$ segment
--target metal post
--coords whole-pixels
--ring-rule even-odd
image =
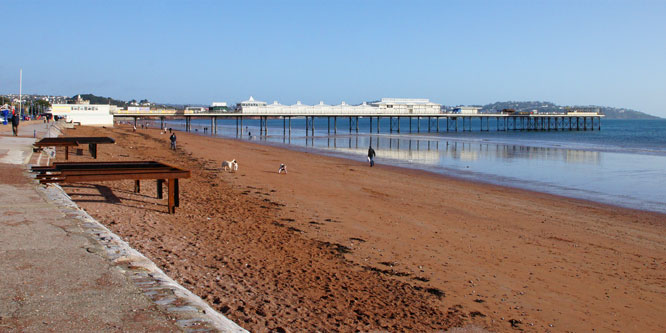
[[[380,132],[380,118],[378,115],[377,120],[377,134],[381,133]]]
[[[337,116],[334,116],[334,134],[337,134]]]
[[[353,132],[352,131],[352,117],[349,117],[349,133]]]
[[[420,117],[417,117],[417,133],[420,133]]]
[[[305,120],[306,126],[305,133],[306,131],[306,136],[308,136],[309,131],[309,127],[308,118],[306,115]]]
[[[400,133],[400,127],[401,117],[397,116],[399,117],[395,117],[397,118],[397,132]],[[399,144],[399,139],[398,142]]]
[[[330,116],[328,116],[327,119],[327,127],[328,125],[327,129],[328,129],[327,133],[330,134]]]
[[[315,126],[315,120],[314,122],[315,117],[313,115],[311,118],[311,135],[314,136]]]
[[[389,117],[390,127],[390,133],[394,132],[393,131],[393,121],[392,123],[393,117],[391,116]]]
[[[370,116],[370,123],[369,130],[371,134],[372,132],[373,122],[373,118],[374,117]]]

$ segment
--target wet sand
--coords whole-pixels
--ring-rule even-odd
[[[192,178],[181,181],[181,204],[175,215],[167,215],[166,200],[156,200],[154,182],[143,181],[141,194],[133,194],[133,181],[63,185],[74,201],[165,270],[171,276],[236,322],[252,331],[283,328],[288,331],[379,329],[424,331],[473,324],[496,332],[519,328],[531,331],[666,331],[666,215],[616,207],[533,192],[454,179],[433,174],[381,165],[381,150],[374,169],[365,163],[227,139],[211,138],[178,132],[178,151],[169,151],[168,135],[155,130],[80,127],[65,134],[77,136],[102,135],[115,137],[117,145],[100,145],[98,160],[157,160],[192,170]],[[220,162],[233,159],[239,160],[238,173],[222,172]],[[82,156],[70,155],[70,161],[90,160],[85,148]],[[276,174],[280,162],[288,165],[288,175]]]

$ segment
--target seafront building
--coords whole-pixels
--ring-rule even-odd
[[[64,118],[69,122],[75,122],[83,125],[102,126],[113,125],[113,113],[117,112],[117,107],[114,105],[100,104],[88,104],[52,104],[52,115]]]
[[[299,100],[296,104],[290,105],[285,105],[281,104],[276,101],[271,104],[261,101],[255,100],[252,96],[247,100],[237,104],[237,110],[244,114],[268,114],[279,115],[306,114],[310,115],[325,114],[331,115],[336,114],[352,115],[355,114],[362,115],[385,114],[431,114],[440,113],[441,105],[425,99],[391,98],[383,98],[379,101],[367,102],[356,105],[352,105],[348,104],[344,101],[337,105],[328,105],[321,102],[315,105],[310,105],[302,104]]]

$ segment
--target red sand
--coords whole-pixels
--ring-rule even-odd
[[[117,144],[100,146],[98,160],[156,160],[192,170],[192,179],[181,180],[181,206],[174,215],[167,215],[166,200],[156,200],[154,182],[144,182],[141,195],[132,193],[132,181],[64,185],[67,192],[83,208],[154,261],[173,277],[226,315],[251,331],[282,328],[291,331],[378,329],[423,331],[472,324],[494,331],[512,330],[512,326],[531,331],[666,331],[666,216],[533,192],[459,180],[417,171],[381,166],[370,168],[364,163],[224,139],[211,138],[178,132],[178,151],[169,151],[168,135],[155,130],[108,129],[81,127],[66,134],[77,136],[100,135],[115,137]],[[222,172],[220,162],[236,158],[241,168],[235,173]],[[277,175],[279,163],[287,163],[289,175]],[[70,160],[90,160],[90,156],[70,156]]]

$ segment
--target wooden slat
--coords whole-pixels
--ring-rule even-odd
[[[179,199],[178,178],[190,178],[190,171],[177,168],[163,163],[152,161],[114,161],[112,162],[58,162],[50,167],[33,167],[32,170],[38,173],[37,178],[42,184],[55,183],[71,183],[95,181],[135,180],[135,190],[140,190],[139,181],[143,179],[157,179],[158,185],[158,197],[161,197],[161,183],[166,178],[168,182],[168,207],[169,213],[175,213],[175,207],[179,206]]]

